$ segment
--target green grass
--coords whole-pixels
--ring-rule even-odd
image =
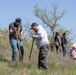
[[[15,63],[11,61],[11,52],[12,52],[9,41],[8,39],[0,38],[0,75],[24,75],[22,74],[26,73],[26,75],[76,75],[76,60],[71,60],[68,54],[66,55],[68,56],[64,57],[63,58],[62,53],[56,53],[49,51],[48,60],[48,70],[39,70],[37,66],[38,66],[38,48],[37,50],[36,46],[34,46],[33,53],[32,52],[32,57],[31,64],[29,68],[28,67],[26,63],[26,62],[28,59],[31,46],[31,44],[28,44],[25,40],[24,45],[25,51],[24,55],[24,59],[23,63],[19,63],[17,62]],[[18,61],[18,57],[17,55],[17,59]]]

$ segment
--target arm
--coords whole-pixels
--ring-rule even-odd
[[[63,36],[61,40],[63,45],[66,44],[64,42],[64,38]]]
[[[11,29],[10,28],[9,33],[12,34],[16,33],[16,28],[15,29]]]
[[[33,35],[33,38],[38,39],[42,39],[42,34],[40,33],[36,35]]]
[[[14,34],[16,32],[16,28],[13,28],[12,24],[10,24],[9,27],[9,32],[10,34]]]
[[[21,41],[22,40],[24,39],[23,31],[21,31],[20,34]]]
[[[61,44],[60,37],[58,35],[58,40],[60,46]]]
[[[66,38],[65,39],[65,44],[69,43],[68,42]]]
[[[23,42],[24,39],[24,36],[22,28],[22,24],[19,26],[21,26],[20,29],[21,27],[20,32],[20,38]]]
[[[33,34],[33,38],[38,39],[42,39],[44,34],[43,30],[38,30],[38,31],[34,36]]]

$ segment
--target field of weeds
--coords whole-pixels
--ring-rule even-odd
[[[35,45],[33,51],[32,55],[32,58],[30,67],[28,67],[26,62],[28,59],[31,46],[31,44],[28,44],[25,40],[24,44],[25,52],[24,56],[24,60],[23,63],[18,62],[18,61],[15,63],[11,61],[11,53],[12,51],[10,46],[9,39],[5,38],[7,39],[3,38],[0,38],[0,75],[76,75],[76,60],[71,60],[69,56],[69,52],[65,58],[64,56],[63,58],[62,53],[58,53],[52,52],[49,50],[48,59],[48,70],[39,70],[37,65],[38,63],[38,49],[37,49]],[[17,61],[18,59],[18,54],[17,56]]]

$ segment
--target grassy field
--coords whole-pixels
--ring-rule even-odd
[[[18,61],[16,63],[12,62],[11,59],[11,49],[9,41],[7,38],[0,38],[0,75],[76,75],[76,60],[71,60],[69,56],[69,55],[68,53],[66,57],[64,57],[63,58],[62,53],[58,53],[52,52],[49,50],[48,59],[48,70],[39,70],[37,66],[38,62],[38,51],[36,47],[34,46],[33,52],[32,54],[32,58],[30,67],[28,68],[26,61],[28,60],[30,50],[31,44],[28,44],[25,40],[24,44],[25,52],[24,56],[24,60],[23,63],[19,63]],[[17,60],[18,60],[18,56],[17,55]]]

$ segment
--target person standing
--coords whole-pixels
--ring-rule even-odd
[[[21,18],[17,18],[14,20],[16,21],[9,24],[9,38],[12,50],[12,61],[16,61],[17,53],[17,52],[20,48],[19,55],[19,60],[22,61],[23,61],[24,52],[24,48],[22,42],[24,38],[23,35],[22,26],[21,22]]]
[[[60,45],[61,47],[61,41],[60,40],[59,33],[57,31],[55,34],[55,39],[54,37],[55,42],[56,52],[58,52],[59,48]]]
[[[63,33],[63,36],[61,38],[61,44],[63,52],[63,56],[66,56],[66,46],[68,42],[67,41],[66,37],[66,33]]]
[[[38,23],[32,23],[31,26],[31,30],[32,28],[35,32],[35,35],[32,35],[32,38],[36,39],[37,48],[39,49],[39,53],[38,62],[38,68],[41,69],[47,69],[48,67],[47,63],[47,59],[49,47],[49,43],[46,31],[45,30],[42,26],[37,24]]]

